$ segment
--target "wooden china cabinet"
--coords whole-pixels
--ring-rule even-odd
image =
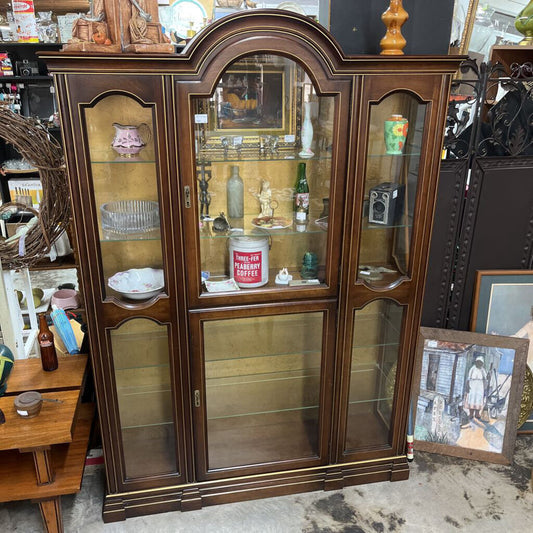
[[[417,336],[449,84],[460,60],[452,57],[345,57],[327,31],[311,20],[287,11],[242,11],[205,28],[180,55],[47,53],[43,55],[56,81],[70,178],[106,465],[107,489],[103,513],[105,522],[160,511],[197,509],[205,505],[409,477],[405,441],[415,342]],[[164,285],[132,299],[107,283],[118,271],[135,278],[146,267],[162,274]],[[299,164],[305,163],[309,194],[307,222],[294,222],[294,192]],[[384,146],[384,122],[393,114],[408,119],[408,136],[398,152]],[[136,154],[119,155],[112,145],[127,129],[144,147]],[[121,143],[134,153],[135,141]],[[309,147],[309,118],[314,132]]]

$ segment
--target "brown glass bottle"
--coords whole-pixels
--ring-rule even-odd
[[[39,327],[38,340],[40,348],[42,367],[44,371],[52,371],[58,369],[58,362],[57,355],[54,343],[54,335],[50,330],[47,323],[46,314],[39,314]]]

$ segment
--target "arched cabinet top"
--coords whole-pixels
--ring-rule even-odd
[[[225,17],[207,27],[188,43],[182,53],[189,58],[196,71],[201,74],[215,56],[219,63],[226,61],[228,65],[241,57],[256,54],[272,54],[285,56],[300,63],[310,72],[316,71],[319,67],[326,75],[338,72],[343,59],[342,51],[332,36],[319,24],[305,16],[281,10],[256,10],[258,11],[242,12],[230,17]]]

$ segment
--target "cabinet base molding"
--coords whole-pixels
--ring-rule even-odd
[[[124,520],[132,517],[164,512],[198,510],[204,506],[221,504],[322,490],[338,490],[348,486],[377,482],[406,480],[409,476],[409,469],[406,457],[387,458],[380,463],[352,463],[331,468],[327,466],[293,471],[280,472],[270,475],[260,475],[243,478],[201,482],[179,487],[168,487],[106,495],[103,508],[103,521],[107,523]]]
[[[190,488],[184,490],[182,494],[181,501],[181,511],[187,511],[198,510],[202,508],[202,496],[200,491],[198,487]]]
[[[325,473],[324,489],[325,491],[332,490],[338,490],[344,488],[344,478],[343,473],[341,469],[331,469]]]

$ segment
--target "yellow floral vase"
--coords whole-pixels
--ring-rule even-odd
[[[404,148],[408,130],[408,120],[401,115],[393,114],[384,122],[384,136],[386,149],[386,153],[393,155],[402,154]]]

